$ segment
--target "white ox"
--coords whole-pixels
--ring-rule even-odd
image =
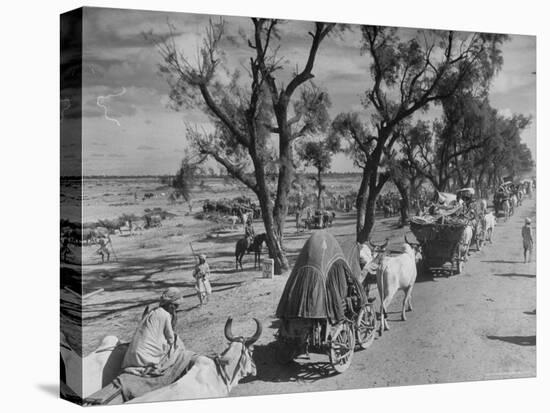
[[[511,195],[509,199],[510,201],[510,213],[513,215],[516,208],[517,208],[518,204],[518,199],[516,195],[514,194],[512,195]]]
[[[241,337],[234,337],[231,331],[232,318],[228,318],[224,331],[227,339],[230,343],[228,348],[219,356],[214,359],[203,356],[198,357],[188,372],[180,379],[172,384],[131,400],[129,403],[137,403],[206,398],[223,397],[228,396],[232,388],[236,386],[242,378],[256,374],[256,367],[252,357],[252,345],[260,337],[262,328],[260,322],[254,318],[257,327],[255,335],[249,338]]]
[[[469,223],[464,229],[458,244],[459,259],[464,259],[464,261],[467,261],[470,247],[473,237],[473,228]]]
[[[375,273],[377,268],[379,264],[379,261],[383,255],[388,244],[389,240],[388,239],[382,244],[373,244],[370,240],[366,243],[360,244],[359,258],[360,262],[360,267],[363,272],[371,273]]]
[[[121,344],[118,338],[114,336],[106,336],[101,342],[96,350],[83,358],[79,355],[71,348],[63,334],[61,335],[60,351],[64,369],[61,373],[65,378],[65,383],[75,394],[81,398],[85,398],[99,390],[103,387],[111,382],[119,373],[120,369],[127,345]]]
[[[482,214],[486,214],[488,209],[488,201],[485,199],[481,199],[480,202],[480,209]]]
[[[488,212],[490,213],[485,214],[482,219],[483,237],[482,242],[488,241],[492,244],[492,237],[496,223],[496,218],[493,212]]]
[[[407,242],[403,246],[403,253],[393,257],[386,257],[382,260],[377,272],[377,281],[378,289],[381,300],[380,319],[381,319],[380,334],[382,334],[382,330],[388,330],[389,328],[386,318],[386,312],[395,294],[399,290],[403,290],[405,294],[402,308],[401,317],[404,322],[406,319],[406,310],[412,311],[412,291],[417,275],[417,265],[420,255],[416,248]]]

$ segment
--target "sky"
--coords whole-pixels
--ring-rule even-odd
[[[154,45],[142,33],[151,31],[158,35],[167,35],[169,22],[175,27],[174,38],[179,50],[194,59],[209,18],[218,19],[220,17],[191,14],[95,8],[86,8],[84,12],[83,33],[82,148],[83,175],[125,175],[172,174],[176,172],[186,147],[185,124],[190,123],[207,129],[212,128],[206,116],[195,108],[176,111],[169,107],[169,88],[167,82],[158,72],[159,54]],[[315,83],[327,89],[332,101],[331,116],[350,111],[364,111],[361,105],[361,96],[372,81],[369,71],[370,59],[360,53],[360,35],[352,30],[339,37],[329,37],[321,45],[314,67]],[[534,36],[512,35],[510,41],[503,45],[504,66],[494,80],[490,94],[490,102],[504,116],[520,113],[533,116],[533,124],[523,132],[522,138],[535,156],[536,134],[535,125],[536,77],[533,73],[536,66],[536,42]],[[290,21],[282,26],[280,55],[285,57],[280,75],[284,81],[296,67],[303,67],[307,54],[309,37],[305,34],[313,27],[311,22]],[[225,53],[225,64],[231,71],[245,66],[252,50],[239,41],[239,33],[251,33],[251,20],[243,17],[225,17],[227,33],[231,36],[222,43]],[[343,172],[353,170],[352,161],[338,154],[333,161],[332,171]],[[423,116],[434,119],[438,114],[437,110],[432,110]],[[61,120],[69,127],[74,120],[68,115]],[[406,37],[410,30],[400,28],[400,35]]]

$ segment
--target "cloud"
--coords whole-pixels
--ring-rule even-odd
[[[147,145],[141,145],[136,148],[137,150],[146,151],[151,151],[160,149],[158,147],[154,147]]]

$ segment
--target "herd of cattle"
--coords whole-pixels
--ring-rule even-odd
[[[61,222],[61,240],[67,240],[69,244],[77,245],[77,246],[98,244],[102,240],[106,240],[113,234],[130,235],[140,233],[144,230],[162,226],[162,221],[175,215],[160,208],[144,209],[144,215],[140,216],[125,214],[115,219],[103,219],[93,223],[87,223],[81,226],[77,223],[62,219]]]
[[[222,199],[214,201],[206,200],[203,203],[203,213],[217,213],[226,216],[238,216],[240,217],[244,214],[250,214],[255,219],[261,218],[261,210],[250,198],[243,196],[228,200],[230,199]]]

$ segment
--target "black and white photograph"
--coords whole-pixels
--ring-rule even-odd
[[[532,0],[391,1],[341,0],[337,2],[222,0],[109,0],[40,2],[30,1],[4,4],[2,79],[2,302],[3,410],[70,411],[107,405],[112,412],[191,409],[203,412],[333,412],[351,409],[437,413],[544,411],[549,378],[547,293],[550,281],[545,275],[547,175],[550,32],[543,3]]]
[[[537,237],[536,110],[536,36],[527,35],[298,20],[87,7],[61,14],[60,95],[61,169],[60,186],[60,397],[87,406],[506,379],[536,377],[536,241]]]

